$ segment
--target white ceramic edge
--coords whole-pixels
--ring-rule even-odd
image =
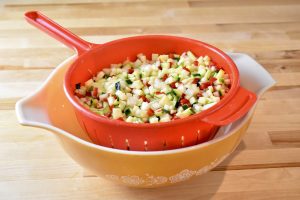
[[[63,130],[45,123],[36,122],[27,120],[24,116],[23,111],[23,104],[30,100],[30,99],[36,95],[45,88],[54,75],[60,68],[73,59],[75,59],[77,55],[73,55],[67,59],[57,66],[41,86],[41,87],[34,92],[30,95],[21,99],[17,102],[15,107],[16,109],[17,118],[20,124],[27,126],[30,126],[42,128],[53,131],[71,139],[86,146],[96,149],[113,153],[132,155],[150,156],[157,155],[164,155],[177,153],[181,153],[204,147],[218,142],[230,136],[230,134],[223,135],[215,139],[211,140],[207,142],[192,146],[178,149],[159,151],[130,151],[126,150],[114,149],[107,147],[101,146],[88,142],[73,135]],[[270,82],[270,85],[262,90],[258,93],[258,97],[259,97],[276,83],[274,79],[270,75],[263,67],[258,64],[255,67],[265,72],[264,76],[270,76],[267,78],[272,79],[273,82]],[[256,103],[243,119],[243,121],[248,120],[251,116],[255,108]],[[227,53],[230,55],[238,54],[241,56],[246,56],[250,59],[253,60],[250,56],[240,53]],[[231,132],[235,132],[242,124],[240,124],[234,128]]]
[[[47,78],[38,89],[37,89],[29,95],[23,98],[16,102],[15,108],[17,117],[18,120],[21,125],[30,126],[34,126],[43,125],[41,126],[43,129],[46,124],[38,122],[33,122],[29,120],[27,120],[23,113],[23,104],[30,100],[31,98],[35,96],[41,91],[48,85],[48,83],[60,68],[65,65],[73,59],[74,59],[78,56],[76,55],[72,55],[74,56],[71,56],[58,65],[50,74]],[[51,130],[52,128],[54,126],[51,126]],[[47,126],[49,126],[48,124]]]

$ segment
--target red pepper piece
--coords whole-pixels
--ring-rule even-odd
[[[190,70],[186,67],[184,67],[182,68],[190,73]]]
[[[146,97],[145,95],[141,95],[140,97],[143,101],[144,102],[148,102],[149,104],[149,101]]]
[[[154,112],[150,107],[147,111],[148,116],[153,116],[154,114]]]
[[[193,82],[191,83],[196,84],[200,81],[200,78],[194,78]]]
[[[181,119],[175,115],[175,116],[170,119],[174,120]]]
[[[215,77],[211,77],[209,81],[212,86],[213,82],[217,80]]]
[[[123,117],[121,117],[116,120],[123,121],[124,121]]]
[[[98,88],[94,87],[92,92],[92,96],[95,98],[97,98],[98,94]]]
[[[171,120],[176,120],[180,118],[176,116],[176,113],[172,113],[174,114],[171,114]]]
[[[105,98],[101,101],[106,102],[108,102],[108,100],[109,99]]]
[[[210,67],[215,66],[216,67],[215,63],[212,61],[210,61],[209,66]]]
[[[109,107],[111,111],[114,107],[114,105],[111,105]]]
[[[174,89],[176,89],[176,82],[172,82],[171,84],[170,82],[170,87]]]
[[[203,96],[202,92],[198,92],[200,93],[196,93],[198,94],[196,95],[198,98]]]
[[[203,90],[209,87],[211,84],[210,82],[204,82],[206,83],[202,83],[200,86],[200,89]]]
[[[163,82],[164,81],[168,78],[168,74],[164,74],[164,76],[162,78]]]
[[[129,68],[128,71],[129,74],[131,74],[135,71],[134,70],[133,68]]]
[[[188,100],[184,98],[183,97],[180,101],[181,106],[182,105],[186,105],[190,106],[190,104],[189,100]]]
[[[86,95],[84,95],[90,97],[91,96],[91,92],[86,92]]]
[[[111,112],[107,113],[103,116],[105,116],[109,118],[111,117]]]

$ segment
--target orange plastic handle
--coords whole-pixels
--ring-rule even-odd
[[[201,120],[203,121],[212,124],[220,126],[229,124],[237,120],[245,115],[255,103],[257,98],[255,94],[241,87],[240,86],[237,92],[233,98],[225,105],[220,109],[214,112],[206,117]]]
[[[85,52],[91,49],[94,45],[94,44],[88,42],[82,39],[66,29],[56,23],[44,15],[37,11],[30,11],[25,13],[25,18],[28,22],[36,27],[41,30],[45,32],[49,35],[63,43],[67,46],[73,49],[75,49],[78,54],[84,53]]]

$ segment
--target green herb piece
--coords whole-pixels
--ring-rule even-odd
[[[126,108],[124,111],[125,115],[128,116],[131,112],[129,108]]]
[[[185,111],[188,107],[189,109],[189,106],[185,104],[185,105],[182,106]]]
[[[133,83],[130,79],[126,79],[126,83],[128,84],[132,84]]]

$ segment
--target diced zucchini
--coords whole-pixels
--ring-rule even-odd
[[[113,108],[112,111],[112,115],[113,119],[118,119],[123,117],[123,114],[121,109],[119,108]]]
[[[203,110],[205,110],[211,107],[217,103],[215,102],[213,103],[207,104],[203,106]]]
[[[159,55],[160,54],[152,54],[152,61],[156,61],[158,59]]]
[[[163,115],[163,110],[162,109],[158,109],[154,111],[155,116],[159,116]]]
[[[164,69],[166,69],[170,68],[170,63],[166,62],[162,62],[164,63],[161,63],[161,67]]]
[[[187,54],[190,59],[190,60],[195,61],[196,59],[196,58],[192,52],[190,51],[188,51]]]
[[[158,118],[155,116],[153,116],[149,118],[149,122],[152,123],[158,123]]]
[[[164,95],[159,102],[159,103],[161,106],[168,105],[171,103],[168,97],[166,96],[168,95]]]
[[[217,79],[219,79],[223,78],[224,74],[224,71],[221,69],[220,69],[216,76]]]
[[[125,93],[120,90],[118,90],[117,89],[116,94],[119,98],[121,100],[127,100],[127,97]]]
[[[193,112],[191,108],[189,108],[183,111],[184,112],[178,113],[176,115],[177,117],[182,118],[189,116],[193,114]]]
[[[139,80],[137,80],[133,82],[131,86],[133,88],[139,89],[143,88],[143,83]]]
[[[168,114],[163,114],[160,118],[160,122],[167,122],[171,120],[170,115]]]
[[[177,97],[181,97],[183,92],[181,92],[181,91],[177,89],[173,89],[173,90]]]
[[[208,69],[205,74],[204,76],[208,81],[210,79],[211,75],[211,71],[212,70]]]
[[[160,55],[159,58],[161,62],[166,62],[168,60],[169,56],[167,55]]]

